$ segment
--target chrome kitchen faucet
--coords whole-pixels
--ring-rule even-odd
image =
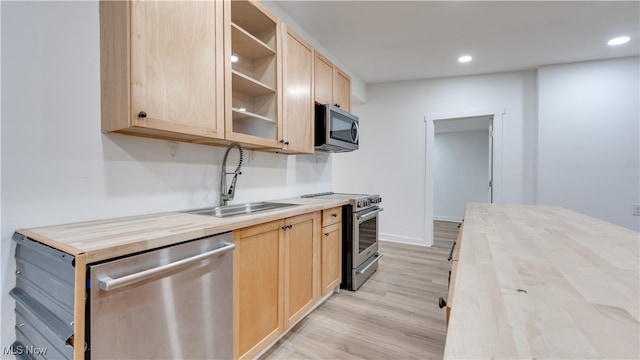
[[[243,158],[243,150],[239,143],[235,143],[230,144],[225,153],[223,160],[221,171],[220,201],[220,206],[227,205],[227,202],[233,200],[234,196],[237,178],[241,173],[240,171],[241,169]],[[226,172],[226,165],[227,159],[229,152],[233,147],[237,148],[239,152],[239,161],[237,166],[234,172]],[[226,177],[226,176],[230,174],[234,174],[231,184],[227,190]]]

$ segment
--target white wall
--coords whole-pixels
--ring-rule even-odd
[[[640,204],[640,158],[639,57],[623,59],[541,67],[538,74],[540,92],[539,101],[539,164],[538,181],[539,185],[538,202],[545,205],[556,205],[578,211],[640,232],[640,217],[632,215],[632,204]]]
[[[354,107],[353,112],[360,117],[360,150],[351,153],[335,154],[333,160],[333,182],[335,191],[378,193],[382,194],[384,211],[381,216],[381,238],[389,240],[427,245],[428,241],[425,235],[425,115],[470,112],[477,109],[498,108],[507,109],[503,119],[503,166],[502,193],[504,202],[531,204],[535,201],[534,170],[536,94],[536,80],[535,71],[519,72],[443,79],[410,81],[370,85],[367,91],[367,104]]]
[[[436,132],[434,139],[434,157],[433,170],[434,192],[434,219],[446,221],[461,221],[467,202],[490,202],[490,194],[488,190],[489,168],[489,130],[477,130],[475,131],[461,131],[440,133]]]
[[[502,184],[502,199],[503,203],[558,205],[636,230],[640,219],[631,215],[633,203],[640,203],[640,199],[639,60],[634,58],[543,67],[538,71],[533,71],[369,85],[367,104],[354,107],[353,112],[361,117],[361,146],[358,152],[333,155],[334,190],[381,193],[386,211],[381,216],[381,239],[429,245],[428,238],[425,234],[425,203],[425,114],[472,113],[474,109],[504,108],[502,136],[502,177],[496,180]]]
[[[167,145],[165,141],[116,135],[102,135],[100,129],[99,49],[98,2],[11,2],[1,1],[2,60],[1,205],[1,238],[0,249],[2,317],[0,346],[9,346],[14,338],[13,302],[7,293],[15,285],[12,234],[16,229],[81,221],[217,205],[220,167],[225,148],[180,143],[180,158],[178,162],[167,161]],[[252,159],[246,160],[237,184],[236,202],[283,198],[308,193],[332,190],[331,156],[290,156],[255,152]]]

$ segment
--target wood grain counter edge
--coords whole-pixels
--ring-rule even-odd
[[[191,214],[180,212],[170,212],[84,222],[17,230],[17,232],[31,239],[52,247],[76,257],[85,257],[86,264],[162,247],[272,221],[291,217],[347,204],[347,200],[307,199],[295,198],[275,201],[299,204],[299,206],[262,213],[228,218],[217,218],[212,216]]]

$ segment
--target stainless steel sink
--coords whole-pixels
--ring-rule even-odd
[[[187,213],[213,216],[221,218],[252,214],[260,212],[264,212],[282,209],[288,207],[299,206],[299,204],[268,202],[257,202],[253,203],[249,203],[233,205],[220,206],[186,211]]]

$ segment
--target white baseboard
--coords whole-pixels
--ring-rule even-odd
[[[458,223],[462,221],[462,218],[460,217],[439,216],[434,216],[433,220],[439,221],[454,222],[458,222]]]
[[[381,233],[379,235],[379,239],[383,241],[388,241],[407,244],[417,245],[424,246],[428,246],[425,240],[426,239],[410,237],[396,235]]]

